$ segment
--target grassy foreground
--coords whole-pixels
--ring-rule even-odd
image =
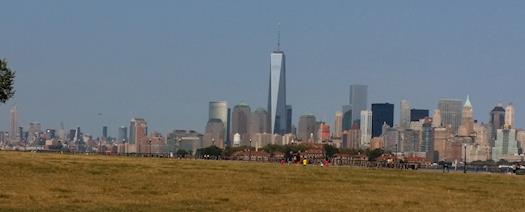
[[[36,153],[0,152],[0,210],[51,210],[70,211],[74,210],[91,211],[111,210],[120,211],[152,210],[165,211],[209,211],[391,211],[524,211],[522,191],[525,187],[525,178],[521,176],[513,176],[490,174],[447,174],[416,171],[376,170],[345,167],[324,167],[281,166],[277,164],[250,163],[230,161],[197,161],[151,158],[135,158],[96,156],[80,156]]]

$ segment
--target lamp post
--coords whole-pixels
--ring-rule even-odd
[[[251,152],[252,144],[252,140],[250,137],[249,142],[250,142],[249,153],[249,161],[251,161]]]
[[[126,139],[122,139],[122,143],[124,144],[124,151],[127,156],[128,151],[127,148],[128,150],[127,146]]]
[[[398,145],[396,142],[395,147],[395,157],[397,158],[398,149]]]
[[[149,149],[149,154],[150,158],[152,153],[151,152],[151,142],[152,142],[151,138],[148,139]]]
[[[212,145],[215,146],[215,138],[212,138]]]
[[[181,144],[182,138],[181,137],[177,137],[178,144],[177,149],[176,155],[177,153],[178,155],[178,150],[181,149]],[[176,156],[179,157],[179,155]]]
[[[101,145],[102,141],[99,137],[99,144],[98,151],[99,149],[99,154],[103,154],[102,153]]]
[[[467,154],[466,149],[467,145],[465,142],[464,147],[464,171],[463,169],[464,173],[467,173],[467,168],[466,170],[467,166],[467,161],[466,156]]]

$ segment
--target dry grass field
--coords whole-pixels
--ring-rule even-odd
[[[239,162],[233,161],[202,161],[153,158],[136,158],[35,153],[0,152],[0,210],[109,211],[371,211],[525,211],[523,204],[525,184],[525,177],[494,174],[473,174],[451,173],[447,174],[416,171],[362,169],[346,167],[321,167],[283,166],[276,164]]]

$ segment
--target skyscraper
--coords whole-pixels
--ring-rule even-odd
[[[42,132],[42,128],[40,123],[36,122],[32,122],[29,124],[28,135],[28,142],[31,144],[37,144],[38,141],[39,143],[40,135]]]
[[[389,103],[379,103],[377,104],[372,104],[372,137],[377,137],[381,135],[382,133],[383,124],[386,123],[388,126],[393,127],[394,111],[394,105]]]
[[[77,149],[78,151],[79,147],[82,143],[82,134],[81,130],[79,126],[77,126],[76,130],[74,130],[73,142],[74,142],[76,146],[77,144]]]
[[[426,118],[425,118],[423,123],[422,126],[421,143],[420,150],[426,153],[426,157],[429,161],[434,159],[434,142],[433,137],[434,139],[433,132],[434,132],[432,126],[432,119],[428,117]]]
[[[429,110],[423,109],[411,109],[410,112],[410,120],[411,122],[415,121],[419,121],[424,118],[429,117]]]
[[[121,142],[126,142],[128,140],[127,133],[127,127],[125,126],[121,126],[120,128],[119,126],[118,133],[118,141]]]
[[[490,115],[490,120],[489,122],[491,131],[490,140],[491,146],[494,146],[494,141],[496,140],[497,130],[499,129],[503,129],[503,127],[505,123],[505,110],[500,103],[491,110]]]
[[[402,100],[400,103],[400,125],[398,125],[402,128],[409,128],[411,117],[410,111],[411,107],[409,102],[407,101],[409,100]]]
[[[317,134],[319,137],[319,143],[326,142],[330,139],[330,129],[329,125],[324,122],[320,122],[317,127],[318,128],[318,132]]]
[[[498,161],[504,156],[510,156],[518,154],[518,143],[516,139],[516,137],[517,133],[515,129],[507,128],[503,128],[505,129],[498,129],[497,132],[497,139],[496,139],[494,147],[492,147],[492,160],[494,161]]]
[[[439,109],[435,109],[432,116],[432,127],[437,128],[435,127],[440,127],[442,126],[441,111]]]
[[[457,134],[462,118],[463,105],[463,101],[461,100],[449,99],[441,99],[440,101],[439,99],[438,107],[441,113],[441,121],[443,126],[446,127],[450,124],[453,134]]]
[[[225,137],[220,140],[222,141],[228,141],[229,137],[229,132],[228,134],[230,123],[229,124],[230,120],[229,121],[230,113],[230,109],[229,109],[226,101],[210,101],[209,104],[209,117],[208,121],[214,119],[218,119],[222,121],[225,132],[223,134]]]
[[[208,120],[215,119],[219,119],[224,123],[222,124],[226,125],[228,117],[228,109],[227,102],[225,101],[212,101],[210,102],[209,103],[209,118]]]
[[[462,115],[462,121],[459,130],[459,135],[462,136],[470,136],[474,132],[474,128],[473,111],[469,96],[468,95],[464,105]]]
[[[107,126],[103,126],[102,129],[102,138],[106,139],[107,137],[108,139],[108,127]]]
[[[352,126],[352,110],[350,105],[344,105],[342,109],[343,113],[342,128],[343,132],[345,130],[350,130]]]
[[[342,148],[357,149],[361,149],[361,133],[360,129],[351,129],[349,130],[344,132],[342,136]]]
[[[60,122],[59,137],[62,141],[65,141],[66,139],[66,133],[63,122]]]
[[[361,111],[360,132],[361,137],[360,142],[360,146],[364,147],[368,147],[370,143],[370,141],[372,137],[372,115],[373,117],[372,111],[368,110],[363,110],[365,111]]]
[[[46,139],[52,139],[56,138],[56,130],[54,129],[46,129],[45,133]]]
[[[148,131],[147,122],[142,118],[133,118],[130,122],[129,132],[130,131],[129,139],[128,143],[131,144],[139,144],[139,146],[142,142],[146,142],[143,140],[147,137]]]
[[[227,111],[227,119],[225,129],[225,145],[231,146],[232,142],[231,141],[231,108],[228,108]]]
[[[10,123],[10,128],[9,135],[11,144],[13,144],[22,139],[17,139],[18,135],[17,134],[18,125],[17,118],[18,114],[17,113],[16,106],[13,106],[10,111],[11,118]]]
[[[298,129],[297,137],[303,141],[301,142],[308,142],[311,138],[315,140],[317,132],[316,127],[316,117],[312,114],[307,114],[303,115],[299,118]]]
[[[268,128],[267,117],[268,115],[266,110],[262,108],[257,108],[251,115],[249,121],[250,119],[250,124],[249,124],[251,129],[250,131],[251,137],[257,133],[267,133],[269,132]]]
[[[286,105],[286,128],[285,133],[291,133],[292,129],[292,106],[290,105]]]
[[[235,106],[233,110],[232,117],[232,130],[231,134],[239,134],[241,138],[241,140],[245,140],[249,139],[248,133],[249,131],[249,122],[251,111],[250,107],[246,104],[241,102],[241,103]]]
[[[367,85],[352,84],[351,86],[350,84],[350,104],[352,112],[352,120],[350,125],[355,124],[353,123],[357,121],[360,119],[360,115],[361,111],[366,110],[367,110]]]
[[[25,135],[25,133],[22,126],[19,126],[18,129],[18,134],[17,132],[19,139],[20,142],[24,142],[24,144],[27,144],[27,137],[23,135]]]
[[[267,109],[269,116],[270,130],[272,134],[283,134],[286,130],[287,123],[286,104],[286,75],[285,60],[285,56],[284,52],[280,50],[278,45],[277,50],[271,53],[271,63],[269,87],[268,98],[268,109]]]
[[[515,121],[514,108],[512,104],[510,102],[505,109],[505,123],[504,128],[509,129],[515,128]]]
[[[337,138],[341,138],[342,134],[342,131],[343,113],[338,111],[338,112],[335,113],[334,133],[334,137]]]
[[[496,129],[502,129],[505,123],[505,109],[499,104],[498,104],[491,110],[490,115],[490,124]]]
[[[450,133],[449,128],[443,127],[435,127],[433,133],[434,150],[433,161],[437,161],[450,160],[450,158],[446,158],[447,144],[448,143],[450,143],[451,131]]]
[[[202,147],[208,147],[214,145],[220,148],[224,148],[225,129],[224,124],[220,119],[210,119],[207,123],[204,136],[202,142],[203,142]]]

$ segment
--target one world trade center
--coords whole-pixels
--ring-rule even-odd
[[[286,128],[286,77],[285,60],[285,56],[284,52],[279,49],[279,41],[277,50],[271,53],[271,65],[269,86],[268,105],[268,118],[270,130],[271,134],[283,134],[287,131]]]

